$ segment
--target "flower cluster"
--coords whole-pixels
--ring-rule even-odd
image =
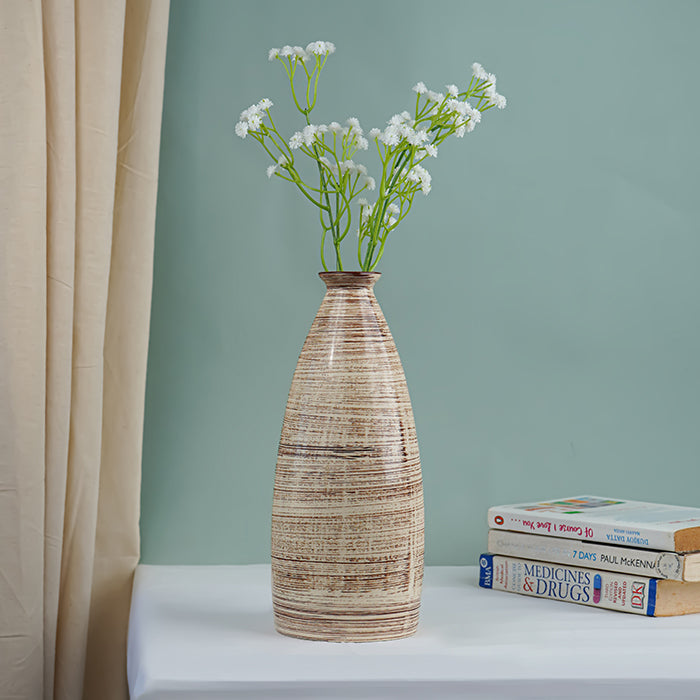
[[[243,139],[249,134],[258,141],[274,162],[266,168],[268,178],[275,176],[293,183],[319,210],[322,229],[321,244],[321,262],[326,271],[325,253],[327,243],[332,243],[338,271],[343,269],[340,246],[351,228],[353,204],[359,207],[357,258],[362,271],[374,270],[382,256],[388,235],[409,213],[415,193],[429,194],[433,179],[422,163],[428,158],[437,158],[439,146],[451,135],[461,138],[480,123],[484,112],[494,107],[501,109],[506,106],[506,99],[496,91],[496,78],[477,63],[473,63],[471,83],[463,91],[455,84],[445,85],[445,93],[429,90],[422,81],[412,87],[416,95],[415,110],[399,112],[390,118],[383,129],[372,128],[366,136],[357,118],[351,117],[344,123],[314,124],[309,117],[316,104],[318,80],[327,58],[336,48],[331,42],[315,41],[305,47],[286,46],[269,50],[269,59],[280,61],[288,76],[294,103],[306,124],[286,139],[277,129],[270,113],[272,102],[266,98],[243,111],[234,132]],[[367,151],[371,142],[375,144],[381,163],[381,176],[377,181],[369,174],[366,166],[355,161],[358,152]],[[317,183],[311,184],[300,168],[304,160],[315,165]],[[378,189],[377,201],[370,202],[360,194]],[[297,90],[297,75],[302,75],[302,90]]]
[[[279,58],[292,60],[300,60],[304,62],[313,60],[317,57],[326,56],[335,52],[335,46],[332,42],[316,41],[308,44],[305,50],[300,46],[293,46],[285,45],[282,49],[276,48],[269,49],[268,58],[271,61]]]
[[[357,118],[347,118],[345,127],[334,121],[328,125],[322,124],[318,125],[308,124],[300,131],[295,132],[289,140],[289,144],[292,149],[298,149],[304,145],[310,149],[316,140],[323,142],[326,134],[342,138],[345,146],[348,150],[367,150],[369,145]]]
[[[248,133],[259,131],[262,125],[264,116],[273,105],[272,101],[266,98],[264,98],[257,103],[252,105],[241,113],[239,122],[235,125],[235,134],[244,139]]]
[[[496,77],[492,74],[486,71],[481,64],[475,62],[471,65],[474,76],[482,85],[485,96],[490,103],[501,109],[505,108],[506,104],[506,98],[502,95],[496,92]]]
[[[420,186],[422,192],[427,195],[431,190],[431,183],[432,179],[431,176],[425,168],[419,165],[415,165],[410,169],[406,175],[407,180],[411,182],[416,183]]]

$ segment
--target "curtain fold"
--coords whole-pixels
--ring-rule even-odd
[[[87,698],[102,698],[104,689],[121,685],[126,693],[126,679],[123,666],[105,665],[99,660],[118,655],[124,659],[127,640],[127,625],[133,572],[139,559],[140,547],[138,526],[140,507],[141,461],[151,296],[161,117],[168,16],[168,3],[133,1],[126,5],[124,44],[128,48],[123,57],[111,260],[104,344],[103,411],[103,434],[96,532],[96,548],[90,617],[85,691]]]
[[[46,262],[47,295],[46,300],[47,355],[46,362],[46,393],[44,571],[44,698],[53,698],[63,532],[67,481],[71,399],[75,263],[76,199],[76,145],[75,10],[72,3],[45,3],[43,7],[43,56],[51,56],[52,60],[44,61],[46,113],[46,159],[47,163],[46,194],[47,209],[46,224],[47,251]]]
[[[0,698],[60,700],[126,698],[125,648],[132,573],[140,555],[138,531],[142,426],[150,309],[158,161],[169,0],[5,0],[0,11]]]
[[[0,4],[0,203],[1,216],[0,237],[0,599],[0,695],[1,699],[41,698],[43,679],[43,588],[46,320],[46,137],[41,14],[39,2]],[[3,14],[10,11],[9,26]]]

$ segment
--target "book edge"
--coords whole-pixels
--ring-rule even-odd
[[[677,552],[684,553],[695,552],[700,550],[700,526],[695,526],[674,531],[674,544]]]

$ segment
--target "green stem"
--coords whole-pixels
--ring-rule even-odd
[[[290,78],[290,86],[293,99],[298,111],[307,116],[307,112],[300,105],[297,98],[294,86],[294,71],[292,70],[291,72],[287,72]]]
[[[343,271],[342,261],[341,257],[340,248],[340,241],[335,241],[334,244],[336,255],[336,271]]]
[[[324,255],[325,239],[326,233],[327,231],[323,221],[323,215],[320,211],[320,217],[323,233],[322,232],[320,255],[322,264],[324,271],[328,271],[328,268],[326,264]]]
[[[388,187],[385,185],[386,177],[386,167],[391,158],[388,158],[384,166],[382,176],[382,182],[380,188],[380,197],[378,198],[377,205],[381,204],[381,210],[379,213],[373,212],[373,224],[370,239],[368,243],[365,258],[362,269],[368,271],[374,269],[378,261],[378,258],[372,266],[372,259],[377,246],[379,242],[379,230],[385,217],[390,198],[391,192],[397,181],[407,158],[408,150],[403,150],[398,155],[398,157],[394,156],[395,160],[390,172],[390,181]],[[382,242],[381,250],[384,244]],[[412,153],[414,149],[410,149]]]

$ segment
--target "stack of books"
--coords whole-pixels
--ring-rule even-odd
[[[546,502],[491,507],[488,512],[489,529],[488,552],[480,557],[480,586],[505,591],[652,616],[666,616],[700,612],[700,509],[590,496],[579,496]]]

